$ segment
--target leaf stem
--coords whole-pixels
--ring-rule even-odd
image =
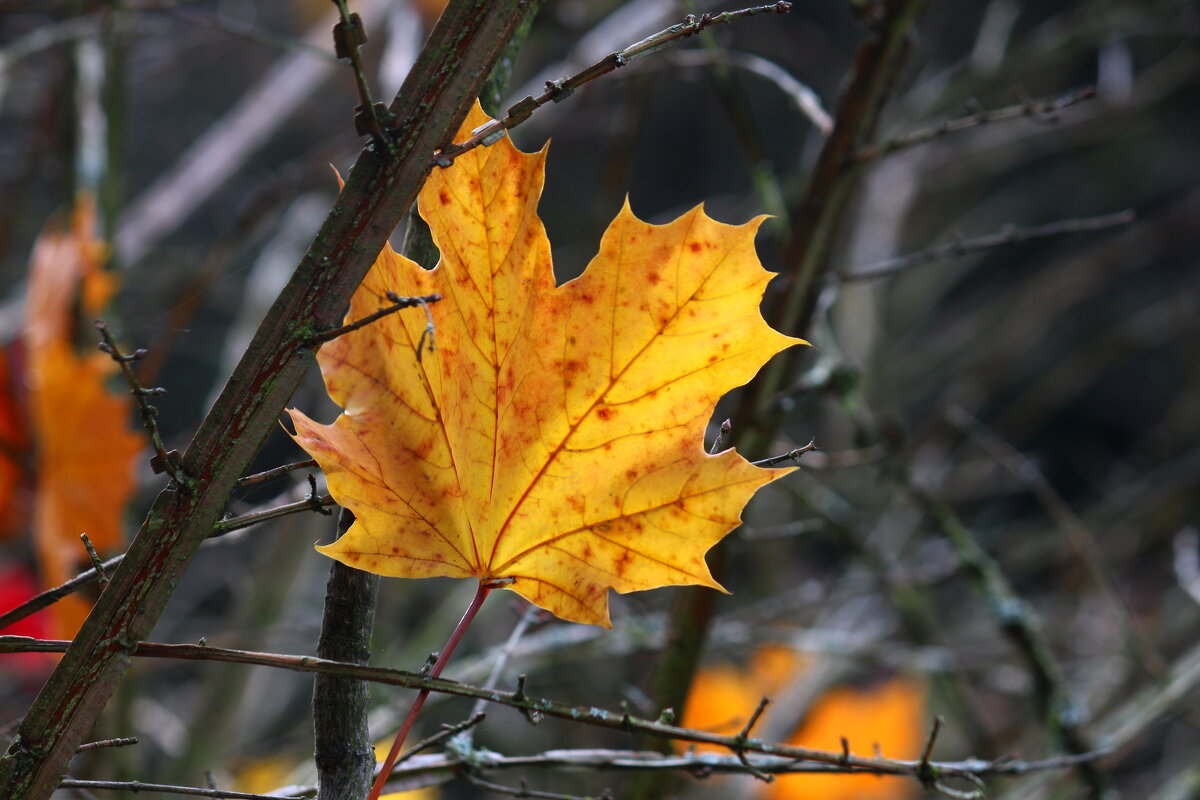
[[[380,769],[367,800],[378,800],[398,757],[402,746],[430,692],[427,687],[419,692],[394,740],[388,755]],[[481,581],[475,595],[429,672],[428,677],[433,678],[439,677],[446,664],[492,589],[494,584]]]

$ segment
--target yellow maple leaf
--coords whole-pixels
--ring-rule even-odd
[[[323,346],[318,356],[329,394],[345,412],[328,426],[291,409],[297,440],[325,470],[332,496],[357,516],[348,534],[320,551],[356,568],[398,577],[452,576],[499,582],[563,619],[608,626],[608,589],[624,592],[692,583],[719,588],[705,564],[705,552],[740,521],[740,511],[757,488],[789,471],[757,469],[732,450],[711,457],[703,451],[703,431],[718,397],[750,379],[772,355],[798,342],[767,327],[757,307],[770,276],[757,261],[753,241],[761,218],[737,227],[718,223],[696,208],[667,226],[638,221],[626,204],[603,237],[598,254],[581,277],[556,287],[547,237],[537,213],[546,152],[523,154],[506,140],[461,155],[448,169],[435,171],[420,194],[419,206],[443,258],[430,272],[386,247],[353,299],[347,319],[357,319],[387,304],[385,293],[443,296],[433,307],[437,349],[417,358],[426,319],[416,313],[393,315]],[[488,120],[478,106],[465,122],[459,138]]]

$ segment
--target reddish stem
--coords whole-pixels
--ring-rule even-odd
[[[430,693],[428,689],[422,689],[415,699],[375,780],[367,800],[378,800],[397,760],[401,749],[421,709]],[[438,677],[493,587],[481,582],[475,595],[464,614],[447,641],[429,673],[429,677]]]

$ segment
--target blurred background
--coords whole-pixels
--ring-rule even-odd
[[[724,547],[723,581],[685,722],[736,734],[763,692],[775,700],[755,733],[838,751],[845,735],[856,753],[917,758],[934,714],[946,718],[934,757],[1037,758],[1075,749],[1113,748],[1095,767],[989,780],[989,797],[1200,797],[1200,640],[1200,136],[1200,11],[1180,0],[930,2],[891,86],[875,136],[857,151],[857,194],[829,236],[828,274],[804,334],[815,346],[788,364],[742,441],[753,461],[816,442],[795,473],[762,491]],[[67,219],[80,191],[95,197],[95,234],[109,244],[92,265],[120,285],[101,313],[127,348],[148,348],[139,375],[169,393],[155,400],[166,446],[182,450],[332,204],[337,187],[330,165],[345,173],[363,145],[351,122],[358,101],[350,68],[332,57],[333,4],[311,0],[137,0],[0,3],[0,339],[8,343],[2,417],[5,540],[0,541],[1,613],[55,582],[32,533],[44,452],[30,418],[22,342],[30,336],[30,262],[47,222]],[[579,274],[626,195],[641,218],[664,223],[697,204],[730,224],[770,212],[757,244],[767,269],[788,271],[789,235],[859,45],[878,29],[873,2],[817,0],[727,26],[631,64],[539,112],[511,136],[527,152],[551,142],[542,207],[560,281]],[[138,735],[141,745],[77,758],[74,777],[172,782],[256,791],[312,783],[309,677],[227,665],[146,661],[136,665],[93,737]],[[328,564],[310,545],[333,537],[333,519],[304,513],[214,540],[200,551],[153,638],[304,654],[314,650]],[[613,632],[536,619],[514,650],[501,686],[527,672],[532,694],[657,717],[653,685],[674,589],[614,598]],[[512,71],[513,102],[696,11],[733,9],[705,2],[545,0]],[[475,588],[459,581],[384,581],[372,663],[414,669],[444,640]],[[363,50],[378,99],[393,97],[438,12],[435,3],[353,0],[371,38]],[[918,797],[920,787],[900,780],[787,778],[768,787],[742,776],[683,780],[657,797]],[[532,728],[517,712],[496,708],[475,734],[476,743],[511,756],[564,747],[635,747],[631,736],[548,721]],[[447,675],[480,683],[524,610],[515,596],[494,596]],[[627,772],[524,769],[487,777],[571,795],[653,796]],[[51,661],[0,655],[0,730],[24,712]],[[244,489],[229,502],[232,515],[303,499],[310,487],[300,472]],[[130,538],[162,482],[145,457],[120,527]],[[78,325],[69,337],[79,354],[94,347],[86,289],[60,299]],[[379,687],[372,729],[382,736],[407,708],[406,694]],[[314,370],[292,404],[325,421],[336,415]],[[264,446],[256,470],[305,458],[280,429]],[[468,703],[438,700],[420,723],[425,734],[468,715]],[[458,777],[424,797],[492,796]],[[748,419],[732,395],[713,417]],[[56,622],[26,621],[21,632],[52,636]]]

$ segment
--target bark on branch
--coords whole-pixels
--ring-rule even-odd
[[[313,359],[311,349],[303,346],[316,332],[337,326],[352,294],[396,223],[411,205],[432,164],[432,154],[447,145],[510,36],[529,10],[529,0],[452,0],[390,108],[397,130],[386,151],[369,146],[357,160],[337,201],[307,253],[261,325],[247,351],[183,457],[187,481],[160,494],[129,551],[81,631],[23,719],[14,744],[0,761],[0,796],[14,800],[44,800],[53,793],[74,753],[131,663],[131,652],[152,630],[188,563],[223,511],[227,497],[247,467]]]

